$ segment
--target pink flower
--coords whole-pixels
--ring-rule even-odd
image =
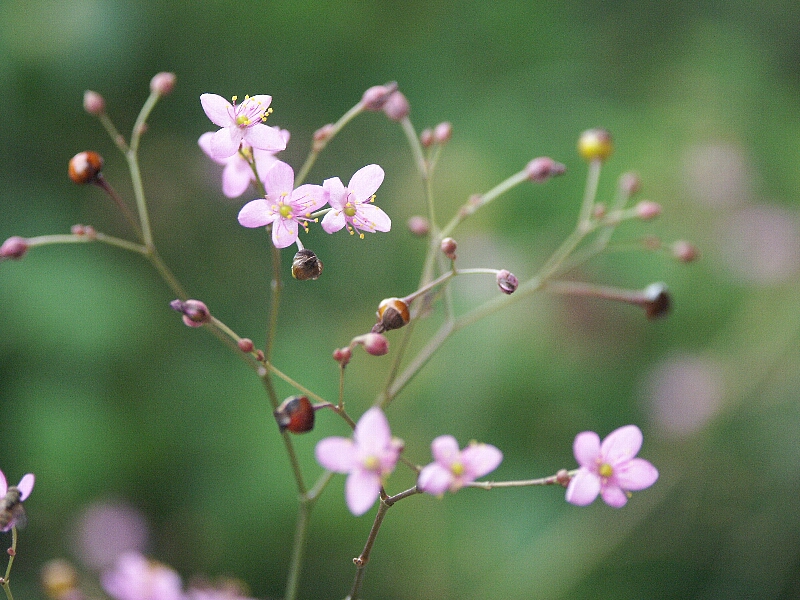
[[[629,492],[641,490],[651,486],[658,479],[658,471],[649,461],[635,457],[642,445],[643,437],[639,428],[633,424],[616,429],[601,442],[598,434],[588,431],[580,433],[576,436],[573,447],[575,457],[580,466],[575,476],[571,479],[566,492],[566,501],[579,506],[585,506],[593,502],[599,493],[607,504],[616,508],[624,506],[628,500]]]
[[[175,571],[163,564],[149,560],[135,552],[127,552],[119,557],[114,570],[103,573],[101,577],[101,584],[107,594],[116,600],[183,600],[182,584],[180,577]]]
[[[222,159],[235,155],[243,142],[254,148],[275,152],[285,149],[286,143],[277,129],[263,124],[270,111],[271,96],[265,95],[246,96],[243,102],[237,106],[235,96],[233,105],[219,95],[206,93],[201,95],[201,104],[208,118],[222,129],[212,134],[209,146],[213,158]]]
[[[294,172],[288,164],[278,161],[265,174],[264,183],[267,194],[265,198],[260,198],[247,203],[241,210],[238,216],[239,223],[244,226],[253,228],[272,224],[272,241],[277,248],[284,248],[295,242],[298,236],[298,224],[302,224],[307,232],[307,221],[312,220],[311,213],[327,204],[327,195],[322,186],[306,184],[294,189]]]
[[[500,450],[494,446],[487,444],[472,442],[461,452],[456,439],[449,435],[442,435],[433,440],[431,446],[434,462],[424,467],[420,473],[417,484],[418,489],[429,494],[440,496],[446,491],[455,492],[465,485],[494,470],[500,463],[503,457]]]
[[[255,161],[257,171],[262,177],[277,160],[274,155],[276,151],[263,150],[243,144],[241,150],[226,158],[221,159],[214,156],[211,147],[212,139],[215,134],[214,132],[208,132],[200,136],[198,143],[201,148],[212,160],[225,166],[222,173],[222,191],[228,198],[234,198],[242,195],[255,178],[249,162],[245,158],[246,154],[252,156]],[[289,142],[290,133],[286,130],[277,129],[285,143]]]
[[[354,515],[359,516],[367,511],[374,503],[380,494],[383,478],[393,471],[403,447],[402,441],[392,437],[387,419],[379,408],[373,407],[364,413],[356,425],[353,438],[331,437],[321,440],[316,447],[315,454],[318,461],[326,470],[349,474],[345,486],[345,495],[348,508]]]
[[[332,208],[325,216],[321,224],[326,233],[333,233],[347,226],[348,231],[352,234],[358,231],[360,238],[364,237],[362,230],[373,232],[377,231],[388,232],[391,227],[391,221],[384,211],[371,204],[374,200],[374,194],[380,186],[384,178],[384,171],[380,166],[372,164],[359,169],[352,177],[347,187],[344,187],[340,179],[336,177],[323,181],[323,186],[330,194],[329,202]]]
[[[8,486],[4,473],[0,470],[0,531],[8,531],[15,526],[23,527],[26,521],[24,510],[21,503],[29,496],[33,488],[35,479],[34,474],[29,474],[24,475],[17,486]]]

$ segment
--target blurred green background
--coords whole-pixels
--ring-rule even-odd
[[[703,260],[683,266],[667,254],[613,253],[590,262],[580,274],[590,281],[637,288],[664,280],[673,292],[674,310],[667,320],[648,323],[638,309],[595,301],[537,296],[456,335],[388,411],[394,434],[406,440],[408,459],[425,464],[431,438],[443,433],[494,443],[506,456],[494,479],[538,477],[575,466],[570,447],[575,433],[638,423],[646,434],[642,453],[662,472],[657,486],[634,495],[626,509],[569,506],[560,488],[461,492],[441,500],[414,496],[391,509],[379,536],[363,589],[365,598],[800,598],[800,347],[800,219],[800,3],[781,0],[717,2],[341,1],[212,1],[4,0],[0,8],[0,238],[67,232],[77,222],[125,236],[125,224],[99,190],[75,187],[65,176],[69,157],[88,148],[105,155],[106,177],[130,199],[125,162],[81,103],[84,89],[100,91],[118,128],[128,133],[156,71],[175,71],[178,87],[154,111],[140,153],[159,251],[189,291],[235,330],[263,345],[270,259],[263,232],[240,228],[234,217],[252,193],[230,202],[219,191],[219,170],[195,145],[199,134],[214,129],[200,108],[200,93],[274,95],[271,124],[290,129],[293,138],[282,158],[299,169],[315,129],[340,117],[370,85],[396,80],[411,103],[411,117],[418,130],[448,119],[455,130],[433,181],[443,222],[472,194],[490,189],[536,156],[548,155],[567,164],[568,174],[543,186],[522,185],[456,231],[461,265],[506,268],[529,277],[574,225],[586,173],[574,145],[581,130],[601,125],[614,133],[617,149],[604,170],[599,194],[610,201],[619,175],[632,168],[642,177],[642,197],[662,203],[662,218],[621,226],[616,239],[691,239]],[[38,570],[50,558],[65,557],[81,565],[80,517],[92,502],[124,503],[142,512],[150,526],[148,553],[189,577],[230,575],[246,581],[257,597],[281,597],[294,525],[295,490],[266,397],[254,374],[204,330],[189,330],[169,308],[170,292],[141,258],[99,244],[36,248],[21,261],[0,263],[0,466],[13,484],[29,470],[38,476],[13,573],[16,597],[40,597]],[[392,232],[358,239],[316,231],[302,238],[326,263],[318,282],[286,284],[275,364],[325,397],[334,400],[339,379],[330,352],[371,326],[378,300],[414,290],[425,246],[403,227],[408,217],[423,212],[422,189],[399,128],[379,114],[362,116],[327,148],[309,177],[315,183],[377,161],[388,173],[377,200],[395,222]],[[372,519],[347,513],[338,475],[313,513],[301,598],[344,598]],[[390,361],[357,354],[348,369],[347,402],[356,416],[371,404]],[[314,480],[313,445],[324,435],[346,435],[342,422],[322,412],[315,431],[296,440],[303,464]],[[496,292],[490,278],[455,285],[459,311]],[[388,484],[394,494],[414,482],[402,468]]]

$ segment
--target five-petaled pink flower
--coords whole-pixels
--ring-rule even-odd
[[[253,148],[243,143],[240,150],[231,156],[221,159],[215,157],[211,149],[211,145],[214,132],[207,132],[200,136],[198,143],[204,153],[217,163],[224,165],[222,176],[222,190],[225,196],[232,198],[240,197],[247,189],[251,182],[255,180],[255,176],[249,162],[245,157],[248,156],[255,160],[256,168],[261,178],[278,159],[274,156],[275,152]],[[278,129],[279,133],[287,144],[290,136],[289,131]]]
[[[573,447],[575,457],[580,467],[568,485],[566,493],[566,501],[582,507],[593,502],[599,493],[607,504],[617,508],[625,505],[629,496],[629,492],[641,490],[651,486],[658,479],[658,471],[651,463],[643,459],[635,457],[641,447],[643,439],[642,433],[636,425],[628,425],[617,429],[609,434],[601,443],[597,433],[589,431],[579,433],[575,438]]]
[[[222,159],[235,155],[243,142],[254,148],[275,152],[285,149],[286,143],[277,129],[263,124],[270,111],[271,96],[265,95],[246,96],[243,102],[237,105],[235,96],[232,104],[219,95],[206,93],[200,96],[202,106],[208,118],[222,129],[212,134],[209,145],[209,149],[213,158]]]
[[[33,474],[28,474],[24,475],[17,486],[9,486],[4,473],[0,470],[0,531],[6,532],[16,525],[24,526],[26,518],[21,504],[30,494],[34,486],[35,478]]]
[[[494,446],[488,444],[472,442],[463,451],[459,450],[458,443],[454,437],[449,435],[442,435],[433,440],[431,446],[434,462],[423,468],[418,478],[417,487],[421,491],[434,495],[441,496],[446,491],[455,492],[465,485],[493,471],[500,463],[503,457],[501,451]]]
[[[311,213],[327,204],[327,195],[320,185],[304,184],[294,190],[294,171],[288,164],[278,161],[264,175],[264,183],[267,194],[265,198],[259,198],[248,203],[239,211],[238,220],[241,225],[252,228],[272,224],[272,241],[277,248],[284,248],[297,241],[298,234],[298,225],[302,224],[307,230],[307,221],[312,220]]]
[[[383,412],[376,406],[366,411],[359,420],[355,428],[353,438],[333,437],[325,438],[318,443],[315,450],[316,459],[326,470],[349,474],[345,486],[345,495],[348,508],[354,515],[359,516],[366,512],[374,503],[380,494],[383,478],[393,471],[403,447],[402,441],[396,438],[392,438],[388,422]]]
[[[385,212],[373,205],[375,193],[383,181],[384,177],[384,171],[380,166],[373,164],[359,169],[352,177],[346,188],[338,177],[328,179],[323,182],[323,187],[330,193],[329,202],[332,208],[324,217],[321,224],[326,233],[333,233],[347,226],[348,231],[353,235],[356,231],[363,240],[362,230],[370,232],[380,231],[387,232],[391,229],[391,220]]]

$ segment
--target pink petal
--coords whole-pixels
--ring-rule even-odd
[[[379,407],[372,407],[363,414],[356,425],[354,432],[354,439],[361,453],[367,455],[380,456],[390,447],[391,441],[391,433],[388,421]]]
[[[265,110],[271,105],[272,96],[264,94],[259,94],[250,96],[248,102],[253,102],[261,105],[261,110]]]
[[[234,155],[238,152],[242,139],[241,131],[236,127],[227,127],[219,130],[212,134],[209,144],[212,158],[220,159],[224,159]]]
[[[579,506],[585,506],[592,503],[595,499],[600,491],[601,486],[599,477],[593,473],[583,468],[580,468],[568,485],[566,492],[566,500],[570,503]]]
[[[21,491],[20,500],[23,501],[29,496],[34,486],[35,479],[34,475],[29,473],[29,474],[24,475],[17,487]]]
[[[273,222],[272,237],[273,243],[276,248],[285,248],[296,242],[298,235],[298,223],[290,219],[278,218]]]
[[[597,433],[589,431],[578,433],[573,444],[573,450],[575,458],[580,466],[592,470],[596,470],[597,466],[597,460],[600,456],[600,439]]]
[[[456,461],[460,460],[461,454],[457,440],[452,435],[443,435],[434,439],[431,444],[431,449],[434,460],[439,464],[448,468]]]
[[[346,481],[345,488],[345,492],[346,502],[350,510],[355,516],[359,516],[365,513],[374,503],[380,494],[381,483],[378,475],[373,472],[359,469],[350,473]]]
[[[225,196],[231,198],[235,198],[242,195],[248,188],[253,178],[253,174],[251,169],[247,162],[238,155],[234,155],[233,157],[229,158],[222,174],[222,190]]]
[[[215,94],[204,93],[200,96],[201,104],[206,115],[212,122],[220,127],[229,127],[234,124],[232,120],[230,111],[233,106],[224,98]]]
[[[311,184],[305,184],[300,186],[291,193],[291,204],[297,209],[295,212],[299,212],[304,215],[315,211],[326,205],[328,201],[328,195],[322,186]]]
[[[477,444],[471,444],[461,452],[461,460],[466,472],[469,473],[469,481],[473,481],[477,478],[482,477],[497,468],[501,462],[503,457],[502,452],[494,446],[488,444],[481,443]]]
[[[270,208],[270,204],[265,198],[259,198],[245,204],[240,211],[238,215],[238,221],[242,226],[251,228],[264,226],[275,220],[277,216]]]
[[[1,470],[0,473],[0,498],[5,496],[7,492],[8,488],[8,486],[6,478],[3,472]]]
[[[320,465],[327,470],[339,473],[348,473],[352,470],[357,467],[357,455],[355,446],[350,438],[336,437],[329,437],[321,440],[317,443],[315,450],[315,456]]]
[[[286,142],[278,129],[260,123],[246,128],[242,130],[244,139],[254,148],[262,149],[267,151],[276,152],[286,149]]]
[[[216,132],[207,132],[202,134],[198,140],[198,144],[205,154],[213,160],[219,164],[225,164],[226,160],[217,158],[213,154],[211,148],[211,140]]]
[[[346,191],[344,186],[338,177],[334,177],[323,181],[323,188],[329,192],[329,202],[331,206],[337,209],[342,209],[344,205]]]
[[[644,489],[653,485],[658,478],[659,474],[657,469],[647,460],[639,458],[634,458],[625,462],[614,468],[614,476],[617,483],[623,490],[636,491]]]
[[[601,495],[604,501],[610,506],[615,508],[619,508],[625,505],[628,501],[628,497],[623,489],[615,485],[605,485],[601,490]]]
[[[382,168],[376,164],[372,164],[361,168],[353,175],[347,187],[355,196],[361,202],[368,200],[377,190],[384,180],[384,172]]]
[[[277,201],[282,194],[290,195],[293,190],[294,186],[294,173],[291,166],[281,161],[277,161],[266,173],[262,175],[267,193]]]
[[[417,485],[418,489],[426,493],[439,496],[448,490],[453,480],[453,476],[450,470],[444,467],[439,462],[434,462],[423,468],[418,478]]]
[[[600,450],[603,460],[613,466],[615,466],[621,462],[636,456],[642,444],[643,438],[641,430],[636,425],[628,425],[619,428],[611,432],[603,441]]]
[[[341,210],[333,209],[324,216],[321,223],[322,228],[328,233],[331,234],[341,230],[346,224],[346,219],[344,214]]]
[[[379,208],[371,204],[359,204],[357,211],[357,215],[354,219],[354,223],[357,228],[367,230],[371,232],[377,231],[388,232],[391,228],[391,221],[387,214]]]

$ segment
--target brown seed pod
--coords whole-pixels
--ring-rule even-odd
[[[410,314],[408,306],[403,300],[395,297],[382,300],[379,305],[377,313],[378,322],[372,329],[372,333],[382,333],[389,330],[398,329],[402,327],[408,323],[410,319]]]
[[[312,404],[306,396],[291,396],[283,401],[279,407],[274,411],[274,415],[282,434],[286,429],[295,434],[304,433],[313,429],[315,416],[315,412]]]

